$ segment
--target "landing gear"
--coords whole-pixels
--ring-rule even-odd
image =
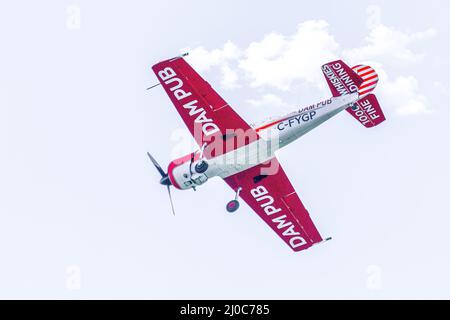
[[[239,187],[236,192],[235,199],[232,200],[228,202],[226,206],[226,210],[230,213],[237,211],[240,205],[238,200],[239,194],[242,188],[240,187]]]
[[[240,206],[239,201],[235,200],[231,200],[231,202],[230,200],[226,206],[226,210],[230,213],[232,213],[236,211],[239,207]]]

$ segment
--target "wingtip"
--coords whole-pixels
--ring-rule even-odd
[[[314,243],[313,245],[317,245],[322,244],[331,240],[332,240],[332,237],[328,237],[319,242]]]
[[[178,59],[182,58],[189,55],[189,52],[185,52],[177,56],[170,59],[168,60],[171,62]]]

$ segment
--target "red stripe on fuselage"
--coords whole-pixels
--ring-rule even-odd
[[[254,130],[257,132],[272,126],[277,124],[290,118],[289,116],[288,118],[286,118],[272,122],[270,123],[257,128]]]

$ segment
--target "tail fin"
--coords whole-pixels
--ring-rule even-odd
[[[322,66],[322,70],[332,93],[334,97],[358,92],[360,98],[353,106],[346,109],[353,117],[366,127],[373,127],[384,121],[385,117],[375,95],[370,93],[375,89],[378,82],[378,76],[374,69],[368,66],[362,65],[358,65],[351,68],[341,60],[337,60],[326,64]]]
[[[337,60],[326,64],[322,66],[322,70],[332,93],[333,97],[335,97],[352,93],[357,92],[359,88],[363,83],[363,79],[341,60]]]

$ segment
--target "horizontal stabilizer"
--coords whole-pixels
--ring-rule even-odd
[[[374,94],[370,94],[357,101],[353,106],[346,109],[351,115],[363,125],[368,128],[373,127],[379,124],[385,120],[385,117],[376,97]]]

